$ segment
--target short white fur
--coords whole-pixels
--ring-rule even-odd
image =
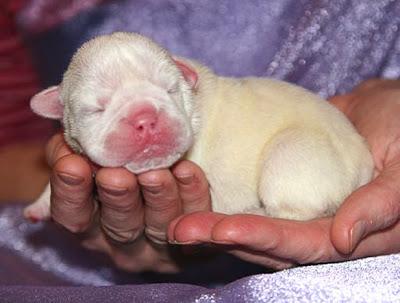
[[[288,219],[305,220],[332,215],[351,192],[371,180],[373,172],[373,161],[366,142],[341,112],[315,94],[297,86],[277,80],[256,78],[232,78],[218,77],[207,68],[196,62],[182,58],[177,58],[198,75],[196,88],[191,87],[185,79],[184,75],[167,52],[149,39],[133,33],[115,33],[96,38],[84,44],[74,56],[59,88],[66,142],[75,150],[86,154],[96,163],[107,166],[123,166],[135,173],[157,168],[168,167],[181,158],[192,160],[203,169],[210,184],[213,211],[227,213],[252,213]],[[157,108],[161,108],[180,123],[182,130],[179,146],[167,158],[142,164],[121,162],[116,159],[104,159],[104,138],[113,129],[115,120],[120,118],[129,102],[139,102],[144,99],[151,101]],[[39,199],[25,210],[25,216],[43,219],[49,218],[49,188]],[[102,98],[110,98],[106,111],[102,113],[96,101]],[[32,109],[40,114],[40,94],[32,99]],[[170,90],[175,91],[171,97]]]

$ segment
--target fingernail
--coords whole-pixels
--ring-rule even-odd
[[[63,173],[57,173],[57,176],[65,183],[69,185],[77,185],[81,184],[84,180],[83,178]]]
[[[117,196],[121,196],[127,193],[128,191],[128,189],[124,188],[119,188],[107,186],[101,185],[99,185],[99,188],[106,193],[110,195]]]
[[[180,176],[175,176],[178,178],[179,182],[183,183],[183,184],[187,185],[191,183],[193,179],[193,175],[184,175]]]
[[[362,238],[364,235],[366,227],[366,225],[364,221],[358,221],[358,222],[354,224],[353,228],[350,230],[349,239],[349,253],[351,253],[354,249],[358,243]]]

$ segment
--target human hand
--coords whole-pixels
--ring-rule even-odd
[[[400,81],[375,81],[365,82],[348,95],[334,97],[331,102],[347,115],[370,145],[376,168],[376,178],[370,183],[354,192],[343,204],[334,218],[325,218],[304,222],[276,219],[252,215],[226,215],[208,212],[204,212],[182,216],[171,223],[169,230],[169,241],[181,243],[213,243],[243,259],[269,267],[284,268],[297,264],[331,262],[369,256],[400,252],[400,137]]]
[[[62,134],[57,134],[50,141],[46,150],[48,163],[52,169],[51,182],[52,187],[51,210],[51,216],[53,220],[72,232],[78,234],[85,247],[108,254],[116,265],[124,270],[135,271],[151,270],[161,272],[174,272],[179,270],[182,256],[179,250],[166,242],[166,232],[168,224],[179,215],[196,211],[210,210],[210,201],[208,191],[208,185],[202,171],[195,165],[188,161],[179,162],[172,170],[161,170],[144,173],[137,176],[122,168],[101,168],[97,170],[87,159],[73,153],[65,143]],[[95,172],[96,176],[91,178]]]
[[[400,235],[396,228],[399,223],[400,209],[400,81],[392,80],[381,80],[377,79],[366,81],[358,86],[349,94],[332,98],[331,102],[345,113],[360,133],[369,142],[375,165],[375,179],[365,187],[357,191],[347,199],[335,216],[331,232],[332,241],[337,249],[344,253],[350,253],[357,245],[361,239],[373,234],[391,237],[395,236],[393,240],[371,249],[368,255],[376,255],[384,253],[400,251],[399,246],[394,242],[398,242]]]

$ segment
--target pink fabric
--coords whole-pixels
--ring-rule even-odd
[[[52,122],[42,119],[33,114],[30,109],[29,104],[30,97],[39,90],[39,83],[37,74],[33,67],[29,53],[22,43],[21,37],[16,28],[15,19],[16,13],[23,7],[24,1],[17,0],[3,1],[0,12],[0,146],[25,140],[32,139],[38,140],[47,138],[52,130]]]

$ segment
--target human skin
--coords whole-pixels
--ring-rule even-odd
[[[161,272],[179,272],[181,255],[175,253],[167,243],[166,232],[169,223],[175,218],[184,213],[203,211],[207,211],[211,209],[207,182],[202,171],[192,163],[187,161],[182,161],[170,170],[166,169],[144,173],[137,176],[122,168],[102,168],[98,170],[87,160],[73,153],[66,144],[61,134],[57,134],[49,142],[46,149],[47,159],[52,171],[50,179],[52,185],[51,210],[52,219],[70,231],[77,234],[85,247],[108,254],[118,268],[131,271],[155,270]],[[97,196],[93,194],[93,186],[96,186]],[[96,170],[96,179],[91,177]]]
[[[95,169],[86,159],[72,153],[65,144],[61,135],[57,135],[49,142],[47,150],[48,161],[52,169],[51,183],[53,188],[51,212],[53,220],[75,233],[80,233],[84,246],[107,253],[118,266],[129,271],[153,270],[170,272],[179,270],[179,254],[171,254],[171,247],[177,246],[165,244],[167,228],[169,241],[181,247],[201,243],[212,243],[216,247],[229,252],[245,260],[278,269],[293,266],[297,264],[331,262],[400,251],[400,225],[398,221],[400,210],[400,122],[398,118],[400,111],[400,81],[371,80],[365,82],[348,94],[332,98],[331,102],[346,114],[370,145],[376,168],[376,178],[370,183],[353,193],[343,204],[334,217],[302,222],[270,218],[254,215],[227,215],[211,212],[209,193],[206,179],[199,167],[189,161],[182,161],[169,170],[153,171],[135,176],[123,168],[102,168],[97,171],[95,180],[90,177]],[[97,187],[97,196],[93,196],[93,186]]]

